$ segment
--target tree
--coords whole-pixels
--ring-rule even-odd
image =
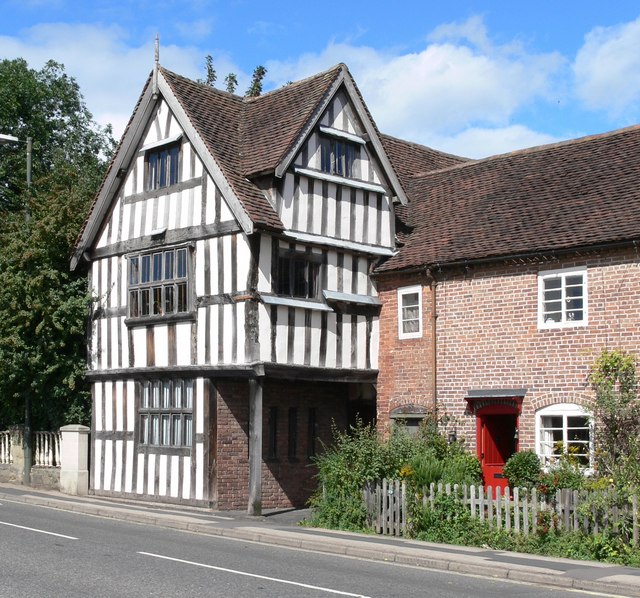
[[[235,73],[229,73],[225,78],[226,91],[232,94],[234,94],[237,88],[238,84],[237,77]]]
[[[621,485],[630,485],[640,489],[640,403],[638,399],[638,384],[635,357],[622,351],[612,351],[604,350],[592,366],[589,381],[596,394],[594,405],[594,415],[596,430],[596,468],[600,476],[612,478]]]
[[[203,84],[214,87],[217,79],[217,75],[216,71],[213,67],[213,57],[210,55],[206,55],[205,60],[206,77],[204,80],[200,79],[196,82]]]
[[[94,122],[74,79],[65,74],[61,65],[49,61],[41,71],[29,69],[25,60],[0,61],[0,130],[24,139],[27,135],[33,138],[33,186],[25,189],[25,155],[14,148],[3,148],[0,161],[0,247],[0,404],[0,429],[22,421],[26,397],[31,401],[34,428],[51,429],[65,423],[88,421],[90,403],[84,376],[86,361],[86,324],[90,300],[83,272],[69,272],[69,256],[88,210],[89,203],[97,190],[114,143],[109,129],[100,129]]]
[[[267,72],[266,68],[263,66],[257,66],[254,70],[250,86],[245,95],[248,97],[255,97],[259,96],[262,92],[262,82]]]

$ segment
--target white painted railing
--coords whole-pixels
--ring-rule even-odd
[[[59,431],[57,432],[33,432],[33,460],[35,466],[46,467],[60,467],[60,449],[61,435]]]
[[[10,464],[13,462],[11,450],[11,433],[8,431],[0,432],[0,464]]]

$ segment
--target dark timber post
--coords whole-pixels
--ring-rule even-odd
[[[262,455],[262,414],[263,392],[263,378],[253,378],[249,380],[250,404],[249,427],[249,491],[248,514],[258,516],[262,514],[262,477],[261,473]]]

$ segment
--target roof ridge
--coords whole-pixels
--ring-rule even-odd
[[[415,179],[425,178],[440,173],[465,168],[469,168],[490,162],[515,157],[537,154],[550,150],[580,145],[594,141],[602,140],[638,130],[640,129],[640,124],[636,124],[611,131],[583,136],[551,143],[528,147],[499,154],[496,154],[477,159],[468,159],[468,161],[435,170],[416,173],[411,177]]]
[[[296,88],[313,80],[321,79],[336,70],[336,76],[340,70],[348,70],[344,63],[338,63],[332,67],[323,71],[308,76],[304,78],[281,86],[277,88],[261,94],[257,96],[242,96],[243,102],[247,104],[262,100],[262,99],[271,97],[275,94]]]
[[[164,67],[160,66],[160,71],[171,76],[182,80],[202,88],[204,91],[216,93],[241,102],[244,100],[243,96],[212,86],[179,74]]]

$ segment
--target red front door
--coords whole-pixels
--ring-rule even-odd
[[[506,461],[517,449],[516,431],[517,427],[517,413],[504,413],[511,410],[504,406],[492,406],[481,410],[478,414],[478,420],[477,441],[478,453],[482,466],[485,486],[506,488],[509,484],[503,474],[503,468]]]

